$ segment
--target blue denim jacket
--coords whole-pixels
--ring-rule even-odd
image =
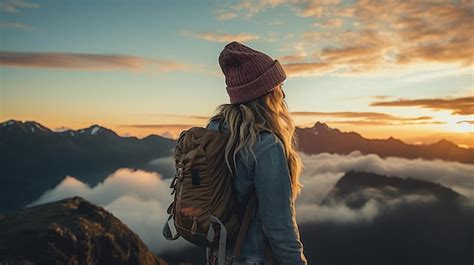
[[[307,264],[303,249],[295,216],[295,206],[291,196],[292,192],[288,168],[282,143],[275,134],[268,132],[261,132],[254,149],[257,159],[255,164],[245,165],[239,156],[237,163],[237,177],[233,180],[238,204],[245,205],[244,198],[247,198],[254,185],[258,201],[258,207],[252,219],[247,236],[244,241],[240,256],[242,261],[231,264],[268,264],[265,255],[265,236],[267,237],[276,259],[279,265],[294,265]],[[231,257],[234,246],[233,241],[227,245],[227,256]],[[214,121],[207,125],[208,129],[218,130],[218,122]],[[223,129],[228,130],[228,126],[224,123]]]

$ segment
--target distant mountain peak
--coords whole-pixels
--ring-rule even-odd
[[[109,129],[104,127],[97,124],[95,124],[85,128],[81,129],[76,131],[76,133],[81,134],[91,135],[95,136],[100,135],[111,135],[118,136],[115,132]]]
[[[92,135],[97,135],[102,129],[106,129],[105,128],[100,126],[96,124],[93,125],[89,127],[90,133]]]
[[[392,136],[391,136],[386,139],[391,142],[403,143],[403,141],[399,140],[401,139],[395,138]]]
[[[50,129],[35,121],[27,121],[23,122],[18,120],[11,119],[9,120],[1,123],[0,126],[5,128],[8,130],[15,130],[19,129],[25,133],[39,133],[37,132],[44,133],[49,133],[53,132]]]
[[[318,120],[313,127],[315,129],[319,129],[328,130],[328,131],[333,129],[331,128],[327,125],[327,124],[319,122]]]
[[[9,126],[13,125],[14,124],[18,124],[22,122],[13,119],[9,119],[11,120],[8,120],[4,122],[0,123],[0,127]]]
[[[450,141],[443,138],[443,139],[438,140],[436,143],[432,144],[433,145],[441,147],[457,147],[459,146]]]
[[[37,122],[33,121],[25,121],[24,124],[28,126],[32,132],[36,132],[34,131],[39,130],[45,132],[50,132],[52,131],[48,128],[44,126]]]

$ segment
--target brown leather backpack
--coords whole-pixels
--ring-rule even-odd
[[[174,154],[176,171],[170,187],[175,198],[166,211],[170,215],[163,229],[163,235],[169,240],[175,240],[180,236],[188,241],[197,245],[206,247],[207,261],[209,265],[211,248],[217,249],[217,260],[219,265],[225,264],[226,243],[230,241],[236,242],[233,253],[236,257],[240,256],[241,247],[246,235],[252,214],[257,204],[255,192],[252,192],[247,207],[244,212],[237,208],[232,183],[232,175],[226,164],[224,155],[225,147],[229,137],[229,133],[201,127],[193,127],[181,132],[176,145]]]

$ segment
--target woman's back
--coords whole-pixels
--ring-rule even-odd
[[[245,208],[254,187],[257,197],[258,205],[251,220],[247,235],[243,243],[239,262],[235,261],[231,264],[268,264],[265,249],[268,240],[274,255],[279,264],[307,264],[306,260],[303,254],[303,247],[300,241],[295,216],[294,205],[288,168],[282,144],[275,134],[268,132],[261,132],[254,147],[256,158],[256,163],[246,164],[238,157],[236,168],[236,176],[234,180],[234,185],[237,202],[241,209]],[[228,242],[227,251],[228,258],[232,256],[234,242]],[[208,129],[218,130],[218,122],[214,121],[207,125]],[[222,129],[228,130],[226,122]]]

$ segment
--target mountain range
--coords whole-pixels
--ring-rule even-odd
[[[93,125],[85,129],[55,132],[36,122],[30,121],[25,122],[10,120],[0,124],[0,170],[1,174],[0,181],[1,190],[0,195],[0,212],[11,210],[24,206],[36,199],[46,190],[54,188],[68,174],[94,187],[117,169],[123,167],[147,169],[149,161],[162,157],[169,157],[175,145],[174,140],[155,135],[151,135],[142,139],[135,137],[121,137],[111,130],[97,125]]]
[[[390,156],[412,159],[421,158],[430,160],[434,159],[438,159],[474,164],[474,148],[463,148],[447,140],[442,139],[432,144],[413,145],[392,137],[385,139],[369,139],[365,138],[356,132],[342,132],[336,128],[331,128],[327,125],[317,121],[312,128],[296,128],[296,133],[298,137],[300,151],[307,154],[329,153],[348,154],[353,151],[357,150],[364,154],[375,154],[384,158]]]
[[[153,134],[141,139],[134,137],[123,137],[111,130],[96,124],[79,130],[70,130],[54,131],[34,121],[28,121],[8,120],[0,124],[0,188],[0,212],[12,210],[26,205],[39,197],[44,191],[54,188],[66,175],[71,175],[92,187],[101,182],[118,168],[125,167],[154,171],[161,174],[166,178],[171,177],[170,172],[172,165],[164,166],[160,168],[150,166],[150,161],[159,158],[168,158],[172,156],[175,145],[175,140]],[[408,158],[440,159],[468,163],[474,163],[474,149],[462,148],[446,140],[441,140],[434,144],[422,145],[411,145],[394,138],[384,139],[368,139],[355,132],[342,132],[323,123],[317,122],[312,128],[296,128],[299,144],[299,150],[305,154],[332,153],[347,154],[356,150],[366,154],[372,153],[382,157],[393,156]]]

